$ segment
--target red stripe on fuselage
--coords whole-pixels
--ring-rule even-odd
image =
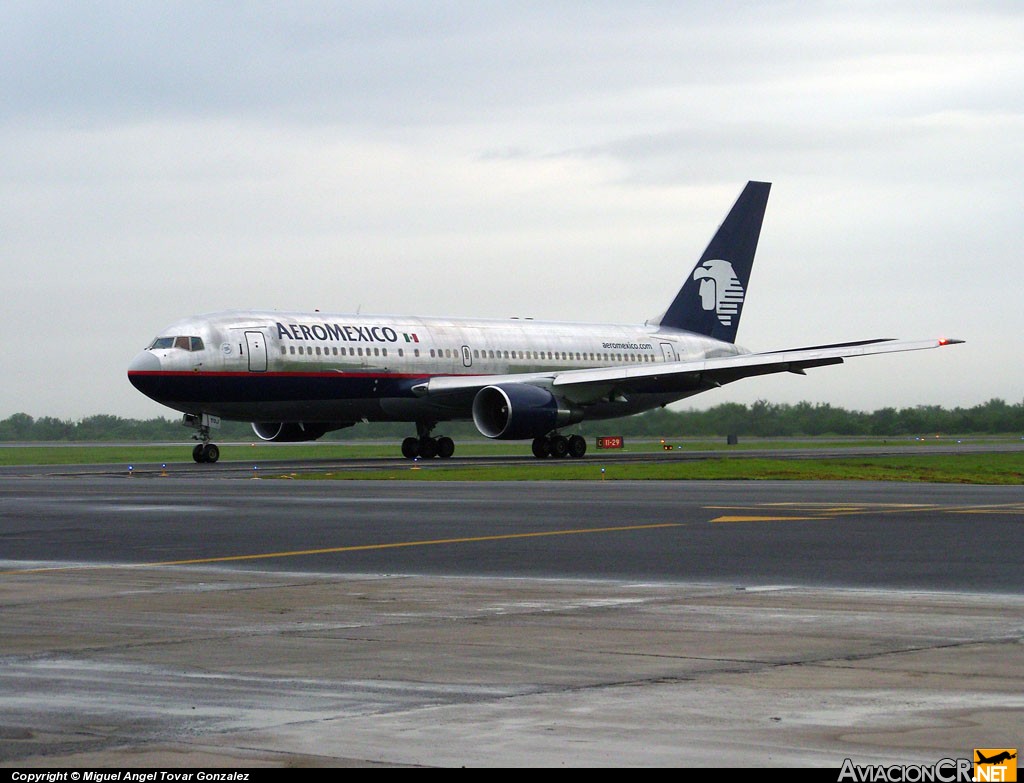
[[[487,377],[483,373],[386,373],[335,371],[309,372],[255,371],[161,371],[129,371],[127,376],[166,377],[262,377],[357,378],[406,379],[427,379],[435,377]]]

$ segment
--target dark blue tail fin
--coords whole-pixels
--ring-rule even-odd
[[[666,327],[691,331],[731,343],[735,340],[770,189],[771,183],[749,181],[746,186],[667,310],[655,324]]]

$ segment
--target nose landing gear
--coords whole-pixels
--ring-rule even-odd
[[[193,458],[196,463],[214,463],[218,461],[220,455],[219,448],[216,444],[210,443],[200,443],[195,446],[193,450]]]
[[[195,463],[216,463],[220,455],[219,447],[215,444],[210,442],[210,435],[211,425],[219,426],[219,418],[210,416],[206,414],[197,415],[191,414],[184,414],[182,424],[197,430],[191,437],[201,442],[194,447],[192,454]]]

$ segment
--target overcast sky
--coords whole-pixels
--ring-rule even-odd
[[[166,325],[187,315],[233,308],[641,322],[663,311],[747,180],[774,182],[737,342],[754,351],[873,337],[959,337],[966,346],[861,359],[795,376],[750,379],[688,401],[697,408],[729,401],[818,402],[859,410],[920,405],[972,406],[996,397],[1018,404],[1024,397],[1024,263],[1024,6],[1018,2],[551,2],[17,2],[0,4],[0,266],[6,350],[0,351],[0,419],[17,412],[74,419],[99,413],[143,418],[178,415],[138,394],[125,379],[128,361]]]

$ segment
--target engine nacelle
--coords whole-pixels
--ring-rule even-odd
[[[558,398],[548,390],[524,383],[509,383],[485,387],[476,394],[472,407],[473,421],[480,433],[487,437],[497,439],[528,439],[545,436],[558,427],[564,426],[583,420],[583,411]]]
[[[313,423],[291,422],[253,422],[251,426],[256,435],[264,441],[279,442],[300,442],[316,440],[327,432],[354,425],[350,423]]]

